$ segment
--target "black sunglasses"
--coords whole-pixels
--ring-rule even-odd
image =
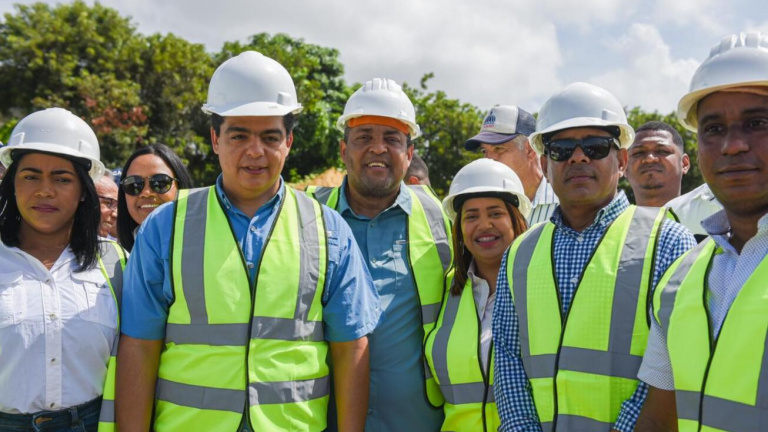
[[[582,139],[574,139],[570,138],[551,140],[545,144],[545,153],[551,160],[559,162],[569,160],[577,147],[581,147],[582,151],[589,159],[596,160],[602,159],[608,156],[612,146],[619,147],[617,140],[613,137],[592,136]]]
[[[120,183],[123,190],[126,194],[133,196],[140,195],[145,186],[145,179],[149,179],[149,185],[152,191],[159,194],[164,194],[170,190],[174,181],[178,181],[177,179],[173,178],[166,174],[156,174],[150,177],[143,177],[135,175],[124,177]]]

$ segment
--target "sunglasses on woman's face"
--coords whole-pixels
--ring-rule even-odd
[[[618,144],[615,138],[611,137],[594,136],[590,136],[583,139],[574,139],[570,138],[551,140],[545,144],[545,153],[552,160],[557,162],[566,161],[571,158],[576,148],[580,146],[585,156],[592,160],[598,160],[607,157],[610,152],[612,145],[618,148]]]
[[[133,196],[139,196],[144,189],[145,185],[145,180],[149,180],[149,185],[152,191],[158,194],[162,194],[166,193],[171,189],[173,182],[178,180],[166,174],[156,174],[150,177],[143,177],[135,175],[124,177],[120,183],[123,190],[126,194]]]

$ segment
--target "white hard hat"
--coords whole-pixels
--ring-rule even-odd
[[[287,70],[280,64],[274,60],[256,51],[246,51],[230,59],[220,65],[213,74],[209,85],[207,103],[203,105],[202,110],[207,114],[216,114],[222,116],[283,116],[290,113],[298,114],[303,107],[298,103],[294,83]]]
[[[403,91],[401,86],[392,80],[383,78],[375,78],[368,81],[352,95],[346,103],[343,115],[337,120],[337,128],[343,132],[347,126],[347,122],[351,119],[364,116],[375,116],[391,118],[403,122],[409,128],[411,140],[420,135],[420,128],[416,122],[414,105]]]
[[[453,205],[458,196],[488,193],[497,194],[508,194],[517,198],[518,203],[517,208],[526,219],[531,211],[531,204],[524,192],[522,182],[513,170],[503,163],[487,158],[480,158],[462,167],[453,179],[449,190],[449,194],[443,201],[443,208],[447,216],[454,222],[457,215]]]
[[[731,35],[725,38],[711,49],[709,57],[702,63],[694,74],[691,81],[689,91],[680,101],[678,105],[677,114],[681,124],[687,129],[697,133],[697,110],[698,102],[711,93],[730,88],[746,86],[768,86],[768,34],[757,32],[750,32]]]
[[[622,148],[628,148],[634,140],[634,130],[628,123],[626,115],[622,105],[615,96],[603,88],[583,82],[577,82],[569,85],[551,97],[545,103],[538,114],[536,132],[529,137],[530,142],[538,154],[544,154],[544,144],[542,136],[562,130],[580,127],[594,127],[598,128],[615,127],[620,131],[618,139]]]
[[[21,120],[12,131],[8,144],[0,149],[0,162],[7,167],[12,163],[12,151],[17,150],[30,150],[62,155],[89,161],[91,166],[89,172],[90,177],[94,180],[98,180],[105,172],[105,168],[100,159],[100,152],[98,140],[92,129],[84,120],[64,108],[50,108],[32,113]]]

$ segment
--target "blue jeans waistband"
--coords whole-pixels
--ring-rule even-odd
[[[0,412],[0,430],[19,431],[44,431],[59,430],[63,428],[72,427],[84,422],[97,424],[101,406],[102,396],[85,403],[72,407],[57,411],[42,411],[31,414],[10,414]]]

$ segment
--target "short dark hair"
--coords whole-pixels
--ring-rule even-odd
[[[65,156],[56,154],[56,156],[72,161],[73,167],[82,187],[83,199],[78,203],[69,240],[69,246],[76,258],[78,265],[76,273],[93,267],[97,264],[99,251],[98,228],[100,221],[100,204],[94,183],[84,165]],[[17,206],[15,194],[15,176],[20,162],[24,156],[34,151],[29,151],[14,159],[0,185],[0,237],[3,243],[9,246],[20,247],[20,240],[18,235],[22,219],[21,214]]]
[[[283,119],[284,127],[286,131],[286,135],[290,135],[295,127],[297,118],[295,114],[289,113],[285,115],[284,114]],[[222,125],[224,121],[224,117],[214,113],[211,113],[211,126],[214,130],[217,136],[220,135],[221,124]]]
[[[177,189],[188,189],[194,186],[190,175],[182,160],[167,146],[163,144],[152,144],[135,150],[127,160],[122,170],[122,176],[125,178],[132,163],[137,157],[145,155],[154,155],[163,160],[173,173],[174,177],[178,180],[177,185]],[[119,185],[118,196],[117,232],[119,242],[124,249],[131,251],[134,244],[134,231],[139,225],[130,215],[127,208],[125,193],[121,185]]]
[[[421,157],[420,157],[414,152],[410,165],[405,175],[406,179],[411,176],[414,176],[418,178],[422,181],[426,180],[427,184],[429,184],[429,172],[428,167]]]
[[[349,136],[351,129],[350,127],[346,126],[345,127],[343,138],[344,142],[348,143],[349,141]],[[406,143],[409,148],[412,144],[412,140],[410,134],[406,134]]]
[[[682,152],[684,152],[684,143],[682,138],[679,132],[672,126],[664,122],[658,121],[649,121],[637,128],[635,132],[637,133],[645,131],[665,131],[669,133],[672,137],[673,142],[679,147]]]

